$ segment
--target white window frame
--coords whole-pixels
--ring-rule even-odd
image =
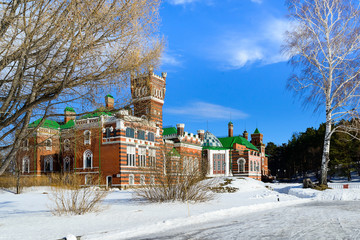
[[[129,145],[127,147],[127,166],[131,166],[135,167],[136,165],[136,150],[135,146]]]
[[[50,154],[48,157],[47,155],[44,159],[44,172],[52,172],[53,170],[53,158]],[[50,166],[50,167],[49,171],[46,170],[47,162],[49,162]]]
[[[141,147],[141,148],[138,149],[138,153],[139,165],[141,167],[146,167],[147,163],[146,165],[146,148]]]
[[[145,175],[140,175],[140,185],[146,185],[146,182]]]
[[[156,168],[156,149],[149,149],[149,166],[153,168]]]
[[[93,154],[91,150],[87,149],[88,150],[84,151],[83,156],[83,169],[92,169],[93,167]],[[87,157],[90,156],[91,158],[91,163],[90,165],[92,166],[88,167],[86,166],[87,164],[86,165],[87,161]]]
[[[129,174],[129,185],[134,185],[135,183],[135,179],[134,174]]]
[[[30,158],[27,156],[25,156],[22,160],[22,173],[29,173],[30,171]]]
[[[46,141],[45,139],[45,146],[46,150],[51,151],[52,149],[52,140],[51,139],[47,139]],[[50,142],[50,144],[47,143]]]
[[[91,143],[91,131],[89,130],[85,130],[84,133],[84,145],[88,145],[86,144],[90,145]],[[88,140],[87,138],[88,135]]]
[[[243,172],[245,172],[245,166],[246,160],[244,158],[240,158],[237,160],[238,168],[238,173]]]
[[[156,176],[152,175],[150,177],[150,183],[151,185],[155,185],[155,177]]]
[[[69,139],[65,139],[64,142],[64,149],[65,151],[69,151],[70,149],[70,140]]]
[[[86,175],[85,176],[85,183],[84,181],[85,185],[90,186],[88,185],[92,185],[93,177],[93,176],[88,174]]]

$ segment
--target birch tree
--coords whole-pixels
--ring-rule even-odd
[[[360,4],[358,0],[288,0],[289,17],[293,22],[293,29],[287,32],[284,48],[284,52],[290,56],[290,62],[294,67],[294,75],[289,78],[288,85],[301,95],[306,103],[315,104],[315,110],[324,111],[326,118],[326,126],[321,164],[321,184],[327,184],[327,176],[331,137],[335,131],[341,131],[353,134],[354,126],[334,125],[344,119],[352,119],[353,124],[357,122],[357,117],[359,104],[360,42],[360,14],[359,10]]]
[[[41,126],[46,117],[56,116],[56,109],[78,99],[88,100],[102,89],[107,89],[117,87],[121,88],[128,83],[132,71],[141,71],[157,64],[162,48],[162,41],[158,34],[159,12],[160,0],[2,0],[0,5],[0,151],[4,158],[0,159],[0,175],[3,173],[15,155],[23,140],[29,137],[33,133],[27,129],[29,122],[37,113],[37,118],[42,118]]]

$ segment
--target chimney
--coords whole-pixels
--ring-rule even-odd
[[[248,140],[248,132],[245,130],[243,133],[243,137],[247,140]]]
[[[183,136],[184,134],[184,130],[185,124],[177,124],[177,135]]]
[[[161,74],[163,79],[165,79],[166,81],[167,73],[168,72],[162,72]]]
[[[114,99],[112,95],[109,94],[105,96],[105,99],[106,107],[108,110],[112,110],[114,107]]]
[[[204,139],[204,130],[198,130],[197,132],[199,137],[201,140],[202,142]]]
[[[75,110],[71,107],[66,107],[64,111],[64,116],[65,114],[64,121],[65,125],[67,122],[71,120],[75,120],[77,118],[74,115],[76,114]]]
[[[228,137],[233,137],[233,124],[234,123],[230,122],[228,124]]]

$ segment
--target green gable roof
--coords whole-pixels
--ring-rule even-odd
[[[109,94],[107,95],[106,96],[106,97],[115,98],[111,95]]]
[[[74,120],[70,120],[65,124],[60,126],[61,129],[67,129],[71,128],[75,126],[75,121]]]
[[[256,147],[247,140],[244,138],[240,136],[234,136],[236,137],[231,137],[219,138],[219,139],[222,144],[224,148],[231,149],[233,148],[233,144],[236,143],[244,146],[250,149],[257,151],[259,151]]]
[[[111,112],[99,111],[95,110],[95,112],[87,114],[79,118],[82,119],[93,118],[98,117],[102,115],[105,115],[112,116],[112,113]]]
[[[254,132],[254,134],[260,134],[260,132],[257,127]]]
[[[74,112],[76,111],[71,107],[67,107],[66,106],[65,111]]]
[[[41,126],[41,127],[45,128],[58,129],[60,128],[60,126],[56,121],[52,120],[45,119]],[[42,119],[42,118],[39,119],[29,124],[28,127],[33,128],[38,126]]]
[[[168,135],[177,134],[177,129],[174,127],[170,127],[168,128],[163,128],[163,134],[161,135],[165,136]]]

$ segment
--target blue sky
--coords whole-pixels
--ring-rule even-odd
[[[163,114],[163,126],[174,126],[178,123],[185,123],[185,131],[196,133],[198,129],[208,130],[217,136],[227,136],[227,124],[231,119],[234,124],[234,134],[241,134],[245,129],[251,134],[257,126],[263,134],[265,143],[271,141],[280,144],[288,141],[294,132],[300,132],[311,126],[317,127],[324,120],[322,112],[314,113],[312,106],[305,108],[299,98],[294,97],[294,93],[286,89],[286,82],[292,71],[292,67],[288,65],[286,57],[280,54],[280,48],[284,31],[290,26],[286,17],[287,11],[284,0],[164,0],[160,12],[162,20],[161,27],[161,32],[165,37],[167,43],[159,72],[163,71],[168,72],[167,81],[167,89]]]

